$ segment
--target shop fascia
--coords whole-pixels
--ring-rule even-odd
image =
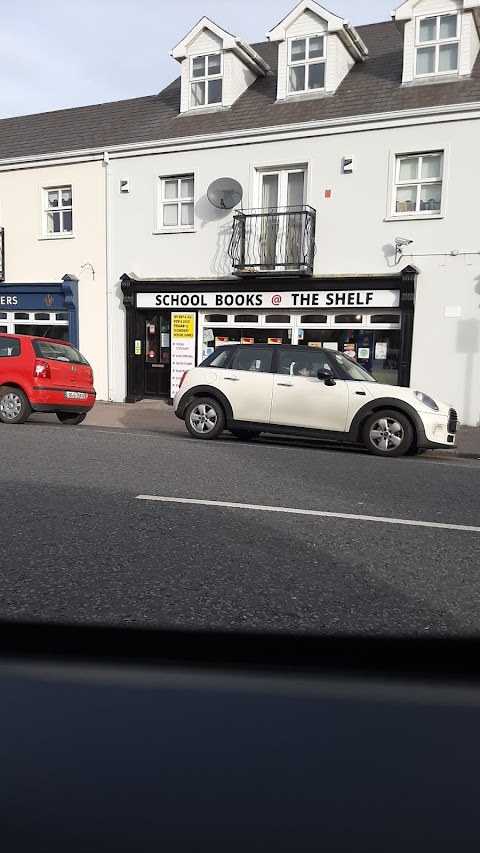
[[[308,308],[341,308],[348,307],[357,308],[398,307],[400,303],[400,290],[351,290],[337,291],[295,291],[273,293],[257,292],[186,293],[152,292],[137,292],[137,308],[194,309],[257,308]]]

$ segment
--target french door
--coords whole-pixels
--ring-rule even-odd
[[[259,172],[259,191],[258,206],[262,212],[260,222],[258,246],[259,262],[265,269],[273,269],[284,271],[299,264],[302,252],[304,220],[302,212],[305,204],[306,170],[301,168]]]

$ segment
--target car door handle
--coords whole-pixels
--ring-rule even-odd
[[[293,387],[293,383],[277,383],[278,386],[285,387]]]
[[[224,377],[225,382],[226,381],[230,381],[235,382],[240,381],[239,378],[235,377]]]
[[[364,391],[355,391],[354,394],[360,396],[366,396],[366,392]]]

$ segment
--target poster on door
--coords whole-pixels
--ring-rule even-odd
[[[179,387],[181,379],[185,371],[189,370],[195,366],[195,335],[196,315],[187,313],[172,313],[171,318],[171,387],[170,396],[174,397]]]

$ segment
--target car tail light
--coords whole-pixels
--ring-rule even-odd
[[[94,382],[94,374],[92,369],[90,367],[89,369],[89,374],[90,382],[93,386]]]
[[[184,371],[180,380],[179,386],[179,390],[181,388],[186,376],[188,372],[189,371]]]
[[[51,373],[49,364],[47,362],[36,360],[34,368],[34,378],[39,379],[51,379]]]

